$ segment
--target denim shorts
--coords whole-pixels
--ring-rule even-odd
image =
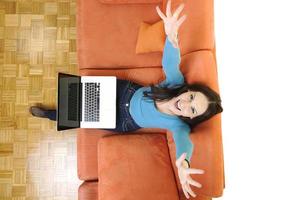
[[[130,102],[131,98],[137,89],[141,88],[142,86],[130,81],[117,79],[117,89],[116,116],[116,128],[114,129],[104,129],[106,130],[120,132],[129,132],[134,131],[141,128],[141,127],[137,125],[131,116],[129,112],[129,110]]]

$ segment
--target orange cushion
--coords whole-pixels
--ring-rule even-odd
[[[162,20],[152,25],[142,22],[140,26],[138,36],[136,48],[136,54],[160,51],[162,52],[164,48],[164,42],[166,37],[164,29],[164,24]]]
[[[159,200],[166,199],[179,200],[177,188],[174,175],[170,161],[167,142],[165,134],[158,134],[122,134],[101,138],[98,142],[98,175],[99,179],[98,188],[98,200],[106,199],[115,200],[120,199],[141,200],[139,199],[148,200]]]
[[[159,3],[163,0],[98,0],[102,3],[107,4],[148,4],[155,3]]]
[[[102,138],[102,137],[107,135],[112,134],[111,132],[102,130],[90,129],[78,129],[77,140],[77,170],[78,178],[81,180],[96,180],[98,179],[97,174],[98,165],[97,164],[97,145],[98,139]]]
[[[78,190],[78,200],[97,200],[98,198],[98,182],[90,181],[88,182],[83,182],[80,186]]]

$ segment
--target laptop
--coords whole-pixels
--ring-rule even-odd
[[[112,129],[116,128],[116,86],[117,80],[115,76],[79,76],[61,73],[58,73],[58,93],[57,128],[58,131],[76,128],[99,128]]]

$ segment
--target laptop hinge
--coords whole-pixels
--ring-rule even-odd
[[[82,84],[80,79],[79,90],[79,106],[80,104],[79,109],[79,114],[78,112],[80,123],[82,120],[82,105],[83,107],[82,102]]]

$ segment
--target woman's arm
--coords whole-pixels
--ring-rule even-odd
[[[172,44],[174,48],[178,48],[179,50],[178,37],[178,33],[174,33],[176,34],[172,34],[168,35],[169,40]]]
[[[158,6],[156,8],[158,14],[164,22],[164,27],[166,35],[169,36],[173,43],[175,47],[177,46],[178,48],[178,39],[177,41],[178,30],[181,25],[185,20],[186,19],[186,15],[182,16],[179,20],[177,20],[180,13],[183,9],[184,8],[184,4],[182,3],[176,10],[172,16],[171,9],[171,1],[169,0],[167,4],[166,12],[166,16],[162,13]]]
[[[166,16],[161,12],[158,6],[156,8],[158,15],[163,19],[165,32],[167,36],[166,38],[164,50],[163,54],[162,65],[166,76],[166,80],[161,83],[160,82],[160,86],[170,87],[182,84],[184,82],[184,78],[179,68],[180,60],[180,51],[178,43],[178,30],[180,26],[186,18],[185,14],[178,21],[177,19],[181,11],[183,10],[184,4],[181,4],[176,10],[172,16],[171,9],[171,3],[172,2],[168,1],[166,11]]]
[[[173,130],[173,135],[174,141],[176,145],[176,164],[178,172],[179,179],[182,186],[183,191],[187,199],[188,197],[189,199],[189,194],[194,197],[196,197],[196,195],[192,189],[191,190],[190,184],[195,186],[199,188],[201,187],[201,184],[195,181],[191,178],[190,174],[203,174],[204,172],[203,170],[190,168],[190,165],[189,165],[194,146],[191,141],[189,137],[190,132],[190,128],[188,127],[183,126],[177,129]]]
[[[180,70],[180,66],[179,66],[181,58],[180,57],[180,49],[174,47],[169,37],[167,37],[165,43],[164,51],[163,53],[162,64],[163,68],[166,78],[163,82],[160,83],[160,86],[172,87],[173,86],[180,85],[184,83],[184,78]]]
[[[190,138],[190,128],[186,125],[187,126],[182,126],[175,128],[171,130],[176,148],[176,159],[178,159],[183,153],[187,153],[186,159],[190,164],[191,157],[193,152],[194,146]]]

